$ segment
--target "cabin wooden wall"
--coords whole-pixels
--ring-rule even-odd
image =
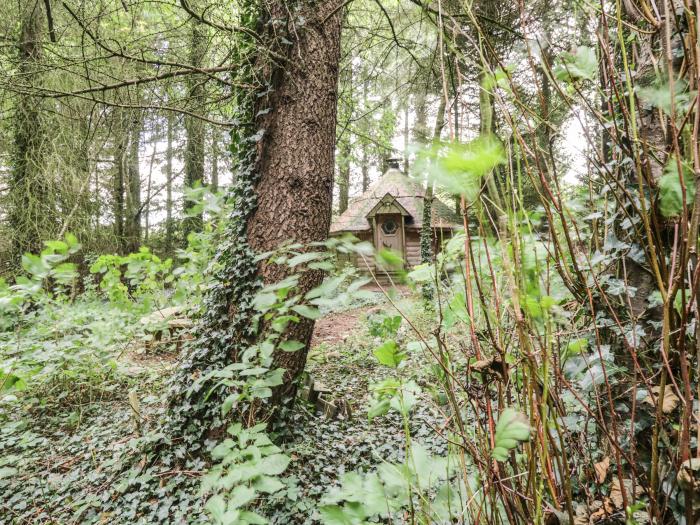
[[[405,234],[405,257],[408,268],[412,268],[420,264],[421,264],[420,241],[420,235],[419,231],[406,229]]]
[[[420,242],[420,230],[406,228],[405,233],[405,260],[409,270],[421,263]],[[434,251],[438,250],[442,242],[450,238],[453,233],[449,230],[436,230],[434,237]],[[353,255],[339,261],[342,264],[349,263],[361,270],[365,271],[366,269],[364,260],[360,257]],[[354,234],[359,240],[374,243],[373,235],[371,231],[365,232],[355,232]],[[374,258],[370,256],[366,256],[367,262],[374,271]]]

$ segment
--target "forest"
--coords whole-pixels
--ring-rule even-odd
[[[699,0],[0,0],[0,524],[255,524],[700,525],[700,106]]]

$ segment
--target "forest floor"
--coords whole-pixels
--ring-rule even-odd
[[[155,431],[164,408],[162,397],[166,380],[179,358],[173,351],[149,353],[136,343],[116,356],[115,373],[110,377],[96,377],[80,384],[51,384],[51,395],[30,400],[10,413],[0,435],[0,523],[145,523],[195,523],[205,521],[198,471],[184,473],[165,468],[125,480],[120,478],[123,460],[136,445],[137,431],[128,392],[138,393],[143,428]],[[401,461],[406,439],[400,416],[390,413],[369,422],[370,385],[396,374],[395,370],[380,365],[371,353],[378,342],[368,332],[367,317],[391,311],[388,303],[380,298],[376,304],[329,314],[318,320],[307,367],[314,380],[328,387],[333,398],[346,400],[352,408],[352,417],[326,418],[305,402],[299,401],[277,438],[292,460],[286,474],[289,488],[266,501],[261,509],[272,523],[317,523],[316,509],[323,495],[348,471],[366,471],[384,461]],[[418,402],[410,420],[411,437],[424,443],[433,454],[445,454],[447,444],[433,430],[444,418],[432,407],[436,404]],[[421,353],[410,353],[400,373],[420,383],[426,371]],[[145,500],[134,495],[133,487],[153,485],[155,481],[158,495]],[[399,299],[403,308],[412,309],[415,303],[409,295]],[[410,335],[402,325],[398,335],[399,341],[410,341]],[[429,385],[423,390],[429,395]]]

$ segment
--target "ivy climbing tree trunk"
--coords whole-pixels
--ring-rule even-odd
[[[287,53],[294,59],[287,62],[268,101],[271,110],[263,119],[262,126],[268,131],[261,144],[260,164],[260,179],[256,187],[258,206],[248,225],[248,241],[252,249],[258,253],[274,250],[291,241],[304,244],[325,240],[329,232],[331,217],[341,24],[341,16],[333,2],[300,1],[296,26],[289,34],[297,36]],[[291,325],[285,337],[302,342],[305,347],[297,352],[275,352],[275,366],[285,369],[284,383],[274,391],[273,406],[283,403],[295,395],[297,379],[303,370],[314,324],[312,320],[303,318],[299,323]],[[261,263],[259,273],[266,285],[280,281],[293,271],[289,267]],[[323,276],[319,270],[309,270],[301,275],[297,292],[303,294],[320,284]],[[289,15],[285,1],[272,2],[271,17],[284,19]],[[306,19],[302,27],[297,21]]]
[[[41,250],[43,240],[50,238],[56,230],[55,196],[52,191],[49,178],[43,170],[42,149],[46,135],[41,116],[41,100],[32,94],[33,90],[28,90],[19,95],[15,109],[13,136],[13,153],[12,166],[8,187],[9,202],[8,209],[8,220],[13,236],[12,240],[13,258],[17,263],[24,252],[37,252]],[[43,36],[46,19],[42,2],[31,0],[20,1],[21,14],[20,31],[18,45],[18,63],[23,82],[40,89],[41,77],[40,63],[42,56]]]
[[[420,233],[421,263],[428,263],[432,262],[433,256],[433,231],[431,226],[432,220],[432,206],[434,189],[432,180],[427,180],[422,218],[422,228]],[[446,103],[444,96],[440,96],[440,99],[434,127],[432,141],[436,142],[440,139],[441,133],[444,126]]]
[[[220,407],[230,391],[213,388],[206,378],[241,360],[255,349],[266,328],[254,326],[254,299],[262,284],[268,285],[280,282],[299,269],[257,260],[256,254],[275,250],[290,242],[304,244],[326,240],[331,218],[341,24],[341,15],[335,3],[307,0],[293,3],[277,0],[249,7],[241,21],[248,29],[245,36],[255,33],[244,47],[249,53],[236,59],[245,65],[239,69],[239,82],[249,84],[264,78],[262,85],[241,94],[239,110],[241,125],[232,130],[232,149],[236,178],[229,195],[236,202],[216,257],[214,284],[208,289],[203,317],[197,329],[197,338],[172,381],[169,420],[170,431],[187,436],[183,444],[200,442],[212,428],[224,428]],[[293,400],[296,392],[296,381],[303,370],[313,329],[313,319],[302,318],[299,323],[289,325],[282,337],[303,343],[303,348],[294,352],[274,351],[270,370],[284,369],[282,384],[274,387],[268,404],[236,408],[247,424],[277,419],[282,406]],[[301,274],[295,293],[304,294],[319,284],[323,276],[320,271],[307,270]]]

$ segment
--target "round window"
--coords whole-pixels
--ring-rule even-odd
[[[396,233],[398,229],[398,223],[393,219],[387,219],[382,223],[381,228],[385,235],[392,235]]]

